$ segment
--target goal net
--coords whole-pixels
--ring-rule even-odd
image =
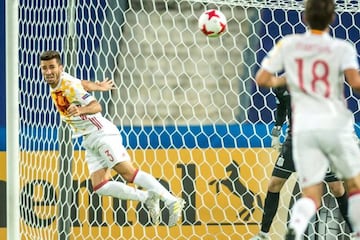
[[[286,34],[306,31],[305,26],[301,19],[302,1],[287,0],[167,1],[145,1],[91,0],[35,1],[19,0],[19,25],[20,172],[20,223],[22,239],[248,239],[259,231],[268,181],[278,153],[270,147],[270,133],[274,122],[275,98],[272,91],[258,88],[253,79],[262,58],[277,41]],[[101,80],[108,76],[116,81],[116,90],[94,94],[102,104],[104,116],[115,123],[121,132],[124,142],[136,166],[150,173],[175,194],[187,201],[180,224],[172,228],[167,228],[168,211],[162,204],[162,220],[159,226],[152,226],[142,203],[101,197],[92,191],[80,139],[72,140],[68,129],[61,123],[49,96],[48,87],[40,75],[39,56],[42,51],[51,49],[61,51],[65,70],[81,79]],[[322,213],[313,221],[307,234],[309,239],[316,239],[316,230],[332,239],[347,239],[344,223],[331,194],[326,190]],[[359,2],[337,0],[337,19],[331,28],[331,34],[347,39],[359,47]],[[271,229],[271,239],[282,239],[288,218],[289,209],[299,191],[293,175],[282,191],[279,209]],[[202,12],[212,8],[220,9],[226,15],[228,23],[226,32],[220,38],[207,38],[199,31],[197,20]],[[357,97],[347,87],[346,98],[358,121]],[[115,173],[112,178],[123,182]]]

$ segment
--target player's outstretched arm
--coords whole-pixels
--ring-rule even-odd
[[[349,84],[356,92],[360,93],[360,78],[359,71],[356,69],[348,69],[344,71],[344,76],[345,74],[346,79]]]
[[[115,84],[113,80],[108,78],[103,79],[105,80],[93,82],[92,81],[84,80],[81,81],[82,85],[86,91],[108,91],[115,88]]]
[[[256,79],[255,79],[258,85],[262,87],[269,87],[267,88],[283,86],[286,84],[286,78],[283,76],[276,77],[271,73],[262,68],[257,72],[256,77]]]

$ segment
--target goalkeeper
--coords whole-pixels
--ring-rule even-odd
[[[280,191],[288,179],[295,170],[292,154],[292,139],[291,108],[291,104],[289,92],[287,90],[286,85],[281,87],[275,88],[273,90],[275,94],[277,107],[275,125],[272,131],[272,147],[280,152],[272,173],[269,183],[267,194],[265,199],[264,210],[261,225],[261,231],[250,240],[259,240],[270,239],[269,234],[268,234],[272,223],[278,208]],[[341,213],[351,232],[352,230],[348,217],[347,210],[348,212],[347,195],[342,182],[336,178],[335,174],[330,171],[326,175],[325,180],[328,184],[331,191],[335,197]],[[287,136],[281,148],[280,139],[279,141],[282,126],[286,119],[287,116],[289,123],[287,131]]]

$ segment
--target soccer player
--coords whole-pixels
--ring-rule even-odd
[[[85,90],[92,91],[107,91],[114,87],[112,80],[106,80],[102,82],[93,82],[85,80],[80,80],[64,72],[61,60],[60,53],[56,51],[44,51],[40,57],[40,64],[41,72],[46,82],[49,84],[51,97],[59,112],[62,120],[71,126],[74,138],[82,136],[83,140],[82,144],[85,149],[85,157],[91,176],[91,180],[94,191],[98,194],[102,195],[115,197],[120,199],[135,200],[142,202],[146,205],[149,210],[150,217],[154,225],[159,224],[161,215],[159,203],[160,199],[164,201],[165,205],[169,207],[169,226],[174,226],[180,218],[185,203],[183,199],[175,197],[156,180],[153,176],[134,167],[129,155],[123,145],[121,136],[116,126],[101,115],[102,108],[98,101],[90,94]],[[141,190],[128,186],[121,182],[111,180],[110,170],[112,169],[122,176],[125,181],[136,184],[147,190]]]
[[[340,179],[344,179],[348,190],[348,215],[355,234],[355,239],[360,239],[360,150],[353,136],[353,113],[348,109],[343,96],[344,84],[344,74],[346,80],[353,89],[360,92],[360,77],[358,71],[359,66],[355,47],[349,42],[329,36],[329,25],[333,22],[335,15],[335,4],[333,0],[306,0],[305,4],[304,19],[309,28],[306,33],[289,35],[280,40],[261,63],[261,67],[256,75],[256,81],[260,87],[275,87],[287,84],[291,94],[293,127],[293,155],[295,167],[302,190],[302,197],[294,204],[287,233],[285,239],[300,239],[304,232],[310,220],[320,206],[323,189],[322,181],[326,174],[327,170],[330,166]],[[275,77],[275,74],[282,71],[286,72],[286,77]]]
[[[270,239],[268,234],[272,223],[278,209],[280,193],[281,190],[288,179],[295,170],[292,154],[292,137],[291,104],[291,98],[286,86],[282,86],[273,89],[276,99],[277,108],[276,110],[275,125],[272,131],[272,147],[280,151],[269,182],[268,191],[266,195],[261,225],[261,231],[250,240],[265,240]],[[351,232],[353,231],[347,215],[347,209],[348,205],[346,192],[342,182],[337,179],[334,173],[328,171],[325,177],[325,181],[328,183],[330,190],[335,197],[341,213]],[[282,148],[279,139],[281,133],[281,129],[287,117],[288,121],[287,135]]]

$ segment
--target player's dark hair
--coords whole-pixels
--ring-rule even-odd
[[[324,30],[332,23],[334,14],[335,12],[335,5],[334,0],[307,0],[305,4],[305,17],[307,24],[310,28],[311,29],[320,30]]]
[[[60,53],[56,51],[50,50],[51,51],[46,51],[41,54],[40,59],[41,61],[45,61],[49,60],[56,59],[56,60],[60,65],[62,64],[61,59]]]

